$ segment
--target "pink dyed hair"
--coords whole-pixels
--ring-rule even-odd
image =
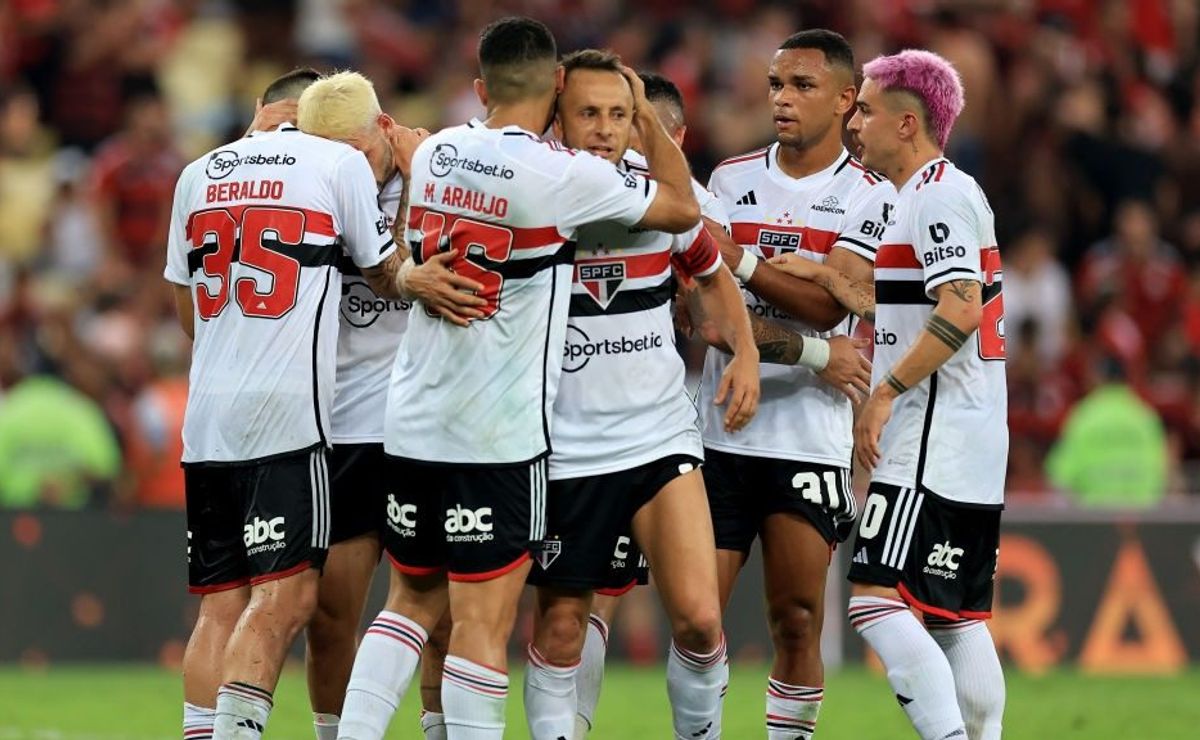
[[[944,149],[954,123],[964,107],[964,92],[960,76],[951,63],[939,55],[923,50],[909,49],[893,55],[877,57],[863,66],[863,76],[871,79],[885,91],[904,91],[912,94],[923,104],[939,148]]]

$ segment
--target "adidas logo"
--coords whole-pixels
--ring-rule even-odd
[[[756,196],[753,190],[751,190],[740,198],[736,203],[736,205],[757,205],[757,201]]]
[[[866,565],[870,564],[869,563],[867,553],[865,548],[861,548],[856,554],[852,560],[853,563],[858,563]]]
[[[696,738],[701,738],[707,735],[711,728],[713,723],[710,721],[701,729],[695,732],[691,733],[691,737]]]
[[[239,727],[251,729],[261,733],[265,730],[265,726],[252,719],[244,719],[235,725]]]

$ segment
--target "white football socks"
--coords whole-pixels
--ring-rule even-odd
[[[856,596],[849,600],[849,614],[851,623],[876,652],[886,668],[888,680],[899,702],[922,740],[966,740],[965,726],[956,699],[954,677],[949,663],[937,644],[904,603],[895,599]]]
[[[577,704],[574,740],[585,740],[593,725],[593,721],[602,685],[609,634],[609,627],[601,617],[591,613],[589,620],[580,666],[576,673],[576,684]]]
[[[791,685],[769,677],[766,695],[766,724],[768,740],[810,740],[815,732],[819,713],[823,699],[823,687],[811,687]]]
[[[525,673],[524,702],[527,720],[532,740],[567,740],[572,737],[575,728],[576,706],[576,674],[579,667],[578,662],[568,666],[558,666],[549,663],[532,644],[528,646],[528,661]]]
[[[997,740],[1001,739],[1002,722],[1005,700],[1005,683],[1002,668],[991,636],[984,622],[977,620],[954,621],[926,618],[926,625],[931,635],[942,649],[953,671],[958,702],[970,740]]]
[[[265,730],[273,704],[272,693],[252,685],[240,682],[230,682],[219,687],[213,730],[213,740],[259,740]]]
[[[213,736],[213,728],[215,717],[215,709],[202,707],[185,702],[183,716],[183,740],[210,740]]]
[[[451,655],[446,657],[443,670],[442,693],[442,703],[448,740],[502,740],[505,726],[505,708],[508,694],[509,680],[507,674],[460,657]]]
[[[352,740],[378,740],[384,736],[391,718],[402,699],[418,666],[421,652],[428,637],[426,631],[418,624],[395,612],[382,611],[370,625],[359,646],[348,685],[337,738]]]
[[[708,654],[691,653],[672,642],[667,665],[667,685],[672,711],[675,736],[681,740],[714,740],[721,737],[721,718],[723,697],[727,688],[729,672],[724,635],[722,635],[717,648]]]

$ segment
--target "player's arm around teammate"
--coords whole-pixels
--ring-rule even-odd
[[[720,405],[728,402],[724,423],[727,430],[735,431],[745,426],[755,415],[759,394],[759,371],[760,353],[741,294],[729,270],[723,264],[715,273],[695,278],[697,300],[703,305],[706,318],[713,323],[717,337],[733,351],[733,359],[724,371],[714,403]]]

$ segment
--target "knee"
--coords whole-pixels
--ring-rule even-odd
[[[956,685],[959,703],[965,720],[971,725],[981,727],[999,723],[1003,714],[1005,702],[1005,688],[1003,682],[958,681]]]
[[[674,620],[672,627],[673,638],[678,645],[692,652],[707,653],[717,648],[720,642],[722,629],[720,609],[714,601],[712,605],[694,609]]]
[[[769,621],[773,640],[779,652],[786,652],[809,649],[819,642],[821,629],[821,615],[816,612],[815,605],[803,600],[789,599],[781,602],[771,604],[769,608]]]
[[[554,664],[563,665],[571,663],[578,659],[581,653],[586,636],[587,624],[587,611],[581,610],[556,609],[548,611],[539,621],[534,643],[537,649],[546,660]]]
[[[298,634],[312,619],[317,610],[318,598],[317,579],[300,576],[295,576],[278,583],[252,596],[250,607],[260,618],[269,620],[283,628],[291,635]]]
[[[326,608],[323,604],[318,603],[307,625],[307,635],[310,648],[315,651],[336,648],[348,642],[353,643],[357,630],[356,620],[350,615]]]

